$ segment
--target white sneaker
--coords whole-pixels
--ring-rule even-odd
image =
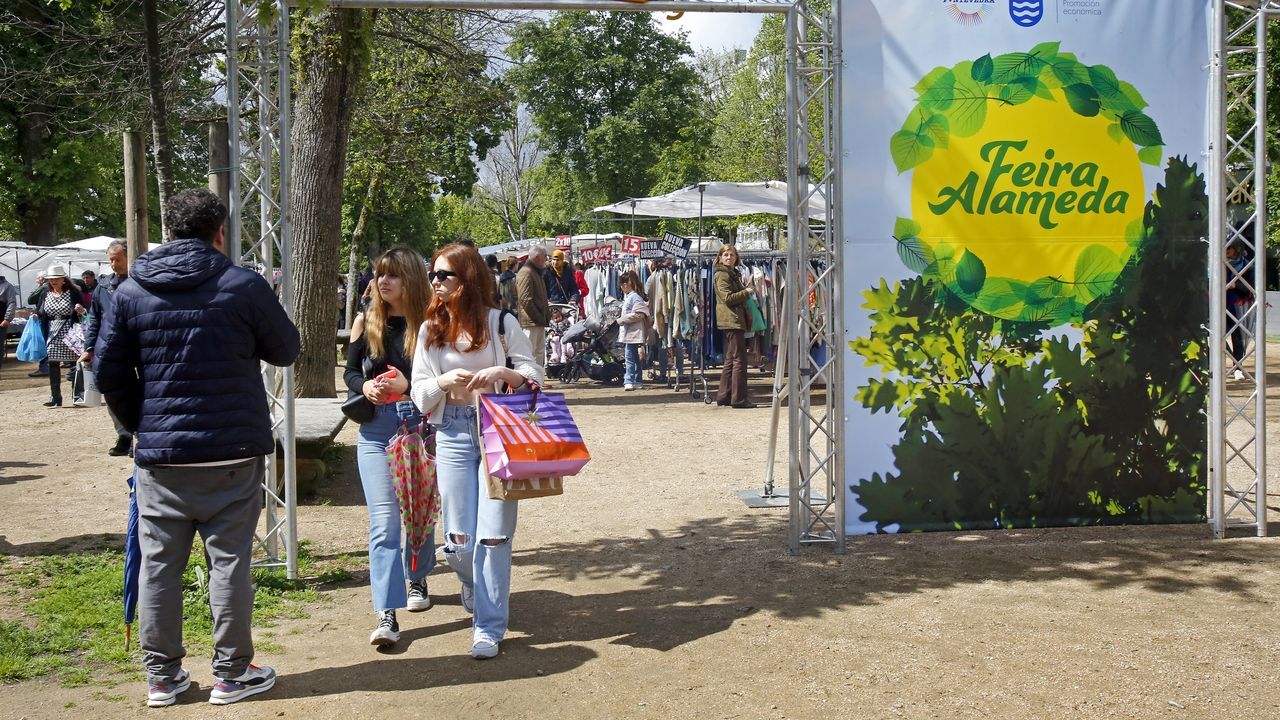
[[[185,669],[180,669],[177,675],[172,680],[149,683],[147,702],[148,707],[164,707],[176,703],[176,696],[190,688],[190,675]]]
[[[224,705],[234,703],[247,697],[267,691],[273,687],[276,679],[276,673],[272,668],[250,664],[246,671],[236,678],[217,679],[210,694],[209,703],[216,705]]]
[[[488,636],[482,635],[473,642],[471,654],[473,658],[478,660],[489,659],[497,656],[499,652],[499,641],[495,640]]]
[[[410,582],[408,591],[407,608],[410,612],[419,612],[427,610],[432,606],[425,579],[420,582]]]
[[[474,586],[469,586],[462,583],[460,594],[460,601],[463,608],[470,614],[474,614],[475,610],[475,605]]]
[[[1233,378],[1238,381],[1245,379],[1245,374],[1241,369],[1237,368],[1233,373]]]
[[[370,644],[377,647],[383,647],[392,645],[399,641],[400,635],[395,610],[386,610],[379,613],[379,626],[370,634]]]
[[[624,384],[624,391],[633,391],[637,388],[634,386],[630,384],[626,384],[625,386]]]

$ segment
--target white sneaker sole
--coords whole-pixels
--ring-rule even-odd
[[[379,628],[372,633],[369,641],[372,646],[379,647],[384,647],[393,645],[400,640],[400,633]]]
[[[148,695],[147,707],[165,707],[174,704],[178,695],[190,688],[190,676],[184,682],[174,688],[169,694],[154,698]]]
[[[433,606],[429,597],[428,597],[423,599],[410,598],[407,603],[407,610],[411,612],[421,612],[429,609]]]
[[[270,680],[261,685],[250,688],[233,695],[225,696],[211,696],[208,702],[213,705],[228,705],[239,701],[251,696],[265,692],[273,688],[276,680],[275,675]]]
[[[499,654],[500,644],[495,644],[489,647],[480,647],[474,644],[471,653],[472,657],[478,660],[491,659],[495,657]]]

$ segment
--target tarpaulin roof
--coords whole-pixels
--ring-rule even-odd
[[[787,216],[787,183],[779,181],[759,182],[704,182],[656,197],[630,199],[594,208],[595,211],[677,218],[689,218],[717,216],[733,216],[762,213]],[[809,209],[811,219],[826,220],[822,193],[815,193],[810,200]]]

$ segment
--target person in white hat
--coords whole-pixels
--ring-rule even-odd
[[[45,273],[46,283],[36,295],[35,303],[40,321],[47,327],[46,341],[49,371],[50,399],[43,404],[47,407],[60,407],[63,403],[61,391],[61,369],[64,365],[70,370],[74,367],[79,355],[64,341],[85,310],[79,290],[69,282],[66,266],[60,262],[49,266]]]

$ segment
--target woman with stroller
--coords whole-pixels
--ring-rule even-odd
[[[620,288],[624,295],[622,312],[618,319],[619,329],[619,340],[624,346],[625,369],[624,378],[624,391],[634,391],[642,388],[642,381],[640,352],[647,339],[650,312],[643,286],[636,271],[627,269],[620,278]]]
[[[429,538],[417,555],[416,572],[409,548],[403,544],[400,512],[387,461],[387,445],[402,424],[418,425],[422,417],[407,396],[410,391],[411,361],[429,300],[429,286],[423,257],[410,248],[400,247],[388,251],[377,260],[369,305],[363,316],[362,332],[349,346],[344,379],[349,390],[360,393],[376,406],[373,419],[360,425],[357,449],[358,466],[369,515],[369,566],[373,608],[378,614],[378,624],[369,638],[373,646],[390,646],[400,640],[396,610],[404,607],[413,613],[430,608],[426,579],[435,562],[434,544]]]
[[[543,382],[543,368],[534,361],[531,344],[514,316],[495,308],[493,280],[476,248],[452,243],[436,253],[429,273],[433,294],[414,357],[411,396],[430,421],[436,424],[436,467],[443,508],[442,516],[446,559],[461,581],[461,604],[473,616],[472,658],[482,659],[495,657],[508,626],[512,549],[517,517],[517,502],[490,498],[477,425],[476,403],[479,393],[499,391],[503,383],[510,387]]]

